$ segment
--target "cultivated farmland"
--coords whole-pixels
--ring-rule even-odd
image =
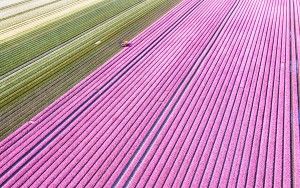
[[[2,133],[6,136],[0,143],[0,187],[218,187],[300,187],[300,144],[299,140],[300,104],[299,66],[300,46],[300,0],[184,0],[176,2],[155,0],[131,1],[119,0],[108,3],[123,3],[117,10],[127,6],[131,8],[86,31],[80,31],[75,40],[71,37],[56,47],[49,50],[42,48],[37,60],[7,66],[1,81],[3,90],[1,104],[6,114]],[[74,78],[86,64],[105,60],[111,56],[102,66],[95,66],[80,77],[86,77],[74,86],[70,84],[70,89],[12,133],[9,122],[15,121],[11,114],[18,115],[23,100],[30,104],[23,109],[36,109],[30,97],[35,96],[42,101],[47,98],[40,97],[57,91],[59,83],[64,84]],[[124,47],[119,53],[115,54],[120,45],[110,46],[104,45],[99,51],[96,47],[109,40],[117,41],[128,36],[132,36],[121,41]],[[9,47],[27,40],[13,37],[3,43]],[[33,90],[38,89],[37,95],[22,94]],[[131,34],[136,26],[137,37]],[[5,110],[14,107],[16,111]],[[15,107],[13,101],[18,101]],[[132,26],[127,30],[127,25]],[[84,15],[85,11],[78,15]]]
[[[10,16],[6,20],[4,15],[1,22],[8,25],[1,27],[0,36],[0,64],[1,68],[0,73],[0,139],[4,137],[14,130],[56,99],[77,83],[114,54],[120,50],[120,41],[125,39],[129,40],[144,29],[161,15],[179,2],[179,0],[174,0],[170,1],[164,0],[159,1],[123,0],[114,1],[108,0],[96,0],[80,1],[76,0],[68,1],[56,1],[43,1],[45,4],[33,6],[31,1],[20,5],[15,5],[17,10],[23,8],[24,12],[18,12],[14,17]],[[15,23],[15,17],[26,15],[30,14],[25,21]],[[41,15],[41,10],[46,11]]]

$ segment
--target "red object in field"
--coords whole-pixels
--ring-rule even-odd
[[[121,44],[122,47],[129,47],[130,46],[130,42],[128,41],[123,41]]]

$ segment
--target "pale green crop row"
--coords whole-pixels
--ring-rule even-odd
[[[58,11],[56,10],[62,10],[75,4],[79,1],[84,1],[82,0],[70,0],[66,1],[62,0],[52,0],[48,2],[43,2],[38,6],[29,7],[24,10],[25,9],[23,7],[17,8],[22,10],[17,10],[11,15],[6,17],[2,16],[0,19],[0,30],[2,30],[11,27],[15,25],[20,24],[29,20],[41,18],[45,15],[53,14],[54,13]],[[9,12],[11,12],[15,11],[13,8],[13,10]]]

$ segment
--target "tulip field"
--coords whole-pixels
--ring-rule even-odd
[[[0,22],[4,23],[0,31],[0,110],[0,187],[296,187],[300,187],[300,77],[299,72],[300,42],[300,0],[113,0],[65,0],[31,0],[27,1],[17,0],[14,4],[0,5]],[[36,20],[36,26],[26,29],[26,20]],[[52,18],[44,19],[40,12],[50,12]],[[69,10],[70,15],[60,16],[59,11]],[[27,15],[25,20],[14,19],[23,14]],[[17,14],[13,15],[9,10],[15,7]],[[17,9],[28,4],[27,8]]]
[[[179,0],[173,0],[169,1],[165,0],[154,1],[136,0],[69,0],[65,1],[43,0],[35,0],[35,3],[31,1],[25,3],[11,8],[1,14],[0,21],[0,126],[0,139],[5,137],[21,125],[27,121],[81,80],[121,49],[119,42],[125,39],[129,40],[152,23],[154,21],[179,2]],[[17,15],[12,17],[10,9],[15,9]],[[26,20],[19,21],[26,16]],[[46,15],[40,15],[41,11]],[[40,5],[36,4],[38,1]]]

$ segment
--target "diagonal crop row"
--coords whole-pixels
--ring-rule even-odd
[[[64,1],[60,0],[56,0],[46,3],[45,2],[39,6],[34,7],[24,10],[23,9],[25,8],[21,7],[19,8],[23,10],[23,11],[17,13],[15,12],[16,10],[15,9],[11,10],[11,14],[13,15],[7,16],[5,17],[4,15],[0,16],[0,24],[0,30],[2,34],[3,30],[7,30],[10,28],[16,28],[29,23],[34,20],[38,20],[39,18],[43,18],[47,15],[51,15],[52,14],[74,6],[75,5],[82,2],[82,0],[72,0]]]
[[[127,1],[123,0],[111,2],[107,0],[105,0],[79,12],[58,20],[43,27],[34,30],[28,33],[4,43],[0,44],[0,64],[1,68],[0,75],[5,74],[15,69],[21,65],[31,60],[35,60],[48,51],[60,45],[64,44],[70,40],[80,36],[85,32],[88,32],[92,28],[99,26],[109,19],[113,19],[115,16],[140,3],[140,0],[133,0]]]
[[[30,0],[30,1],[15,5],[10,8],[4,8],[0,15],[0,22],[4,20],[7,20],[21,15],[25,17],[24,20],[26,19],[27,13],[31,12],[35,12],[35,10],[42,9],[47,7],[48,8],[52,7],[53,4],[54,6],[54,7],[62,3],[63,5],[64,3],[68,4],[71,2],[65,2],[61,0],[56,0],[38,1],[34,1]],[[0,28],[2,28],[3,25],[2,24]],[[77,1],[75,0],[70,0],[73,1]],[[22,17],[18,17],[21,18],[22,21]]]

